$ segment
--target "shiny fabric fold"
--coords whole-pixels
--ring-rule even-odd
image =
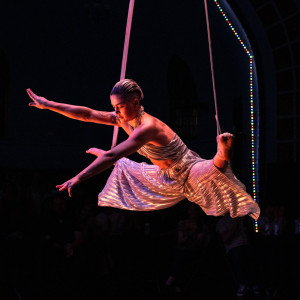
[[[116,164],[104,188],[100,193],[98,197],[98,206],[108,206],[117,208],[130,210],[145,211],[163,209],[174,205],[185,198],[179,191],[177,182],[166,177],[162,174],[160,174],[160,169],[158,166],[145,163],[138,163],[123,157]]]
[[[163,170],[157,166],[144,163],[138,163],[125,158],[120,159],[116,164],[103,190],[99,193],[98,200],[98,205],[130,210],[145,211],[163,209],[174,205],[185,198],[199,205],[207,215],[220,216],[229,213],[231,217],[241,217],[249,214],[253,219],[257,220],[260,213],[260,209],[258,205],[249,194],[245,191],[245,186],[234,176],[229,163],[225,172],[223,173],[215,167],[212,160],[204,160],[191,150],[184,150],[185,153],[170,168]]]

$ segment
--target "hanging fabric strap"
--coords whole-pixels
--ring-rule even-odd
[[[120,80],[125,79],[126,70],[128,53],[129,44],[131,28],[133,14],[134,4],[135,1],[134,0],[130,0],[128,12],[126,29],[125,36],[123,52],[122,65],[121,69]],[[114,126],[114,128],[112,144],[111,148],[115,147],[117,143],[118,132],[119,128],[118,126]]]
[[[210,58],[210,62],[212,81],[213,90],[215,109],[215,115],[217,130],[217,135],[221,134],[221,130],[219,121],[218,112],[217,100],[215,84],[214,71],[213,60],[212,53],[211,38],[210,31],[209,20],[207,4],[207,0],[204,0],[205,11],[206,17],[207,32],[208,38],[209,52]]]

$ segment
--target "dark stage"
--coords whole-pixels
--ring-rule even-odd
[[[125,77],[135,79],[143,87],[145,112],[166,123],[181,137],[187,147],[206,159],[211,159],[215,153],[218,121],[223,132],[232,132],[235,137],[232,164],[233,173],[245,184],[246,190],[260,206],[261,214],[256,223],[248,216],[234,219],[209,216],[186,199],[167,209],[149,212],[128,211],[97,206],[97,198],[112,171],[112,167],[75,187],[73,196],[69,198],[66,192],[58,192],[55,187],[75,175],[92,162],[92,157],[85,151],[90,148],[111,149],[113,127],[69,119],[48,110],[27,106],[31,100],[26,93],[27,88],[50,100],[111,112],[110,91],[120,76],[129,0],[51,0],[40,1],[2,0],[0,12],[1,38],[0,59],[0,300],[111,300],[124,298],[133,299],[170,300],[259,299],[300,300],[300,195],[299,191],[300,141],[300,0],[207,0],[210,29],[209,37],[204,0],[172,0],[135,1]],[[150,162],[134,152],[129,158],[138,162]],[[118,144],[127,139],[127,134],[120,130]],[[216,119],[216,98],[218,114]]]

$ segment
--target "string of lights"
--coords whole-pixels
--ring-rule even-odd
[[[259,115],[258,96],[256,92],[257,87],[256,78],[256,73],[254,56],[249,42],[244,32],[243,35],[243,39],[236,29],[229,18],[228,13],[226,14],[224,10],[225,4],[224,0],[221,7],[220,0],[214,0],[215,4],[233,33],[248,56],[249,58],[249,90],[250,112],[250,119],[251,153],[251,160],[252,182],[252,195],[254,200],[258,202],[259,198],[258,171],[258,159],[259,137]],[[258,232],[258,224],[255,220],[255,232]]]

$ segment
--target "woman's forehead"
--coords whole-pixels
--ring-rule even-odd
[[[124,104],[126,101],[120,97],[116,95],[111,95],[110,97],[111,103],[113,106],[121,104]]]

